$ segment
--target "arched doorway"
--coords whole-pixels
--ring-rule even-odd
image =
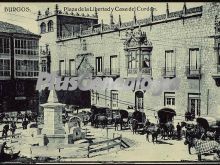
[[[163,108],[159,110],[158,113],[159,123],[161,124],[169,122],[173,122],[174,117],[176,114],[175,110],[170,108]]]
[[[135,94],[135,105],[136,109],[142,111],[144,107],[143,104],[144,106],[144,93],[141,91],[136,91]]]

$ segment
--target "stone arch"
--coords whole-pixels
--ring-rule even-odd
[[[40,25],[41,34],[42,33],[46,33],[46,25],[43,21]]]
[[[54,30],[54,26],[53,28],[54,24],[52,20],[49,20],[47,25],[48,27],[48,32],[50,32]]]

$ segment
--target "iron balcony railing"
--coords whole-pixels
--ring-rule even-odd
[[[137,74],[138,72],[138,68],[128,68],[127,70],[128,74]]]
[[[176,75],[176,67],[163,67],[162,70],[162,76],[165,77],[175,77]]]
[[[150,75],[151,75],[152,69],[153,68],[141,68],[140,72],[143,74]],[[139,71],[139,69],[137,68],[130,68],[127,70],[128,74],[137,74]]]
[[[58,76],[77,76],[78,75],[76,71],[72,70],[74,71],[66,70],[59,70],[56,72]]]
[[[105,75],[120,75],[120,68],[106,68],[104,72]]]
[[[152,69],[153,68],[142,68],[141,71],[142,75],[143,74],[151,75]]]
[[[186,76],[189,77],[193,77],[191,78],[196,77],[194,78],[199,77],[201,76],[201,67],[199,66],[186,66]]]

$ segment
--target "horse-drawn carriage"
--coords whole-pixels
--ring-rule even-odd
[[[216,141],[220,142],[220,118],[214,117],[203,116],[205,117],[200,116],[202,117],[198,117],[196,120],[199,125],[205,129],[205,136],[209,138],[210,139],[216,140]]]
[[[97,127],[101,125],[103,128],[107,126],[108,125],[114,125],[116,130],[118,127],[119,124],[121,129],[121,130],[126,128],[129,127],[129,121],[131,117],[131,116],[127,110],[119,109],[111,109],[107,107],[102,107],[92,106],[91,109],[91,113],[90,117],[91,125]]]
[[[219,136],[220,120],[218,119],[217,118],[204,116],[205,117],[200,117],[196,118],[196,124],[191,127],[188,127],[186,134],[186,139],[184,143],[184,144],[188,144],[188,148],[189,154],[191,154],[191,150],[190,149],[194,146],[198,157],[199,162],[201,160],[201,156],[211,152],[216,153],[220,156],[220,151]]]

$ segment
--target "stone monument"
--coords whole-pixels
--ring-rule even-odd
[[[44,123],[43,127],[42,132],[41,132],[44,137],[43,143],[45,143],[42,145],[50,145],[50,144],[54,145],[58,144],[57,145],[73,143],[72,140],[72,134],[68,133],[65,133],[65,131],[62,120],[62,109],[65,105],[66,104],[59,103],[58,100],[57,96],[56,91],[52,90],[49,95],[47,103],[41,105],[44,109]]]

